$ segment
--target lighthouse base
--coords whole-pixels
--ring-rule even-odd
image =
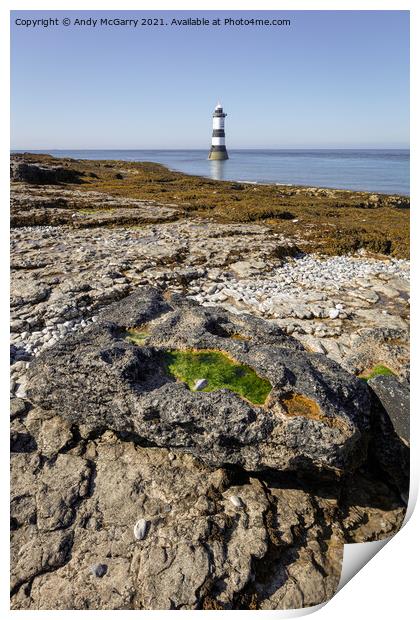
[[[227,160],[229,157],[225,146],[212,146],[209,153],[208,158],[210,160]]]

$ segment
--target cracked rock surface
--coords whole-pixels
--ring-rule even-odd
[[[311,483],[293,476],[261,478],[234,470],[210,469],[190,455],[159,448],[141,447],[108,431],[97,437],[80,437],[73,427],[74,438],[52,459],[39,450],[12,453],[12,609],[279,609],[314,605],[332,597],[340,577],[343,542],[370,540],[389,534],[401,525],[404,510],[398,498],[382,485],[384,497],[377,499],[376,482],[360,474],[357,483]],[[133,527],[139,518],[146,519],[148,526],[144,540],[135,539]],[[241,507],[233,506],[231,496],[240,497]],[[99,574],[91,569],[98,566],[105,567]],[[34,430],[34,438],[37,443],[39,430]],[[375,508],[369,507],[376,495]]]

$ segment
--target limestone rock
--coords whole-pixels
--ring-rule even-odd
[[[155,291],[146,287],[101,313],[97,324],[43,352],[28,371],[29,398],[44,409],[58,411],[71,424],[83,424],[94,433],[107,429],[132,434],[155,445],[190,452],[211,466],[238,465],[248,470],[276,469],[283,470],[322,469],[340,471],[350,469],[364,459],[364,436],[369,424],[369,397],[366,385],[323,355],[307,353],[279,328],[249,316],[234,316],[225,311],[200,307],[176,295],[166,301]],[[254,405],[227,389],[210,392],[193,391],[167,374],[163,355],[169,349],[214,350],[224,352],[237,361],[252,368],[273,386],[264,406]],[[147,344],[137,346],[124,339],[124,328],[140,326],[148,333]]]
[[[401,496],[407,498],[409,486],[410,458],[409,451],[409,394],[408,389],[398,382],[395,377],[383,376],[368,381],[373,392],[372,397],[372,426],[371,433],[372,437],[370,449],[375,459],[388,478],[399,489]]]
[[[11,160],[11,180],[40,185],[45,184],[76,183],[83,183],[82,177],[83,173],[72,168],[51,164],[47,165],[45,164],[22,162]]]
[[[43,454],[49,457],[53,456],[60,452],[64,447],[70,443],[73,438],[69,423],[59,415],[48,416],[37,408],[33,408],[29,413],[25,422],[26,427],[35,439],[39,450]]]
[[[10,408],[10,415],[11,419],[25,414],[27,410],[27,404],[24,399],[17,398],[13,398],[11,399]]]
[[[388,415],[395,431],[402,441],[408,445],[410,441],[410,395],[408,386],[401,383],[395,376],[378,376],[369,380],[368,383],[377,396]]]
[[[26,455],[19,470],[22,474],[15,490],[34,502],[44,512],[30,512],[16,524],[12,537],[12,556],[14,580],[12,607],[16,609],[246,609],[249,589],[256,578],[258,585],[258,607],[276,608],[275,595],[282,586],[294,588],[295,579],[303,589],[314,588],[305,600],[317,603],[334,591],[340,575],[341,548],[337,548],[337,563],[331,562],[331,533],[329,527],[315,526],[317,512],[324,509],[304,491],[273,483],[263,484],[255,478],[237,482],[224,470],[211,471],[189,455],[181,454],[170,460],[168,450],[153,448],[140,448],[107,432],[101,438],[88,442],[83,457],[62,455],[43,472],[42,465]],[[140,513],[154,525],[140,543],[133,536],[133,524]],[[94,461],[94,471],[88,492],[79,493],[86,466],[90,469]],[[92,572],[92,566],[106,565],[106,571],[99,580]],[[60,504],[73,510],[71,519],[60,518]],[[241,497],[243,508],[239,511],[229,500],[233,495]],[[312,587],[304,572],[313,570],[318,579]],[[287,569],[293,557],[295,575],[289,579]],[[47,487],[53,497],[45,504]]]
[[[360,543],[386,539],[399,530],[402,525],[405,515],[405,508],[397,492],[376,478],[371,475],[357,473],[349,478],[343,489],[339,510],[344,539],[345,543]]]

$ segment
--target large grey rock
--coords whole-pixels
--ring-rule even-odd
[[[409,442],[409,389],[392,376],[379,376],[367,382],[372,390],[372,405],[371,452],[374,458],[389,479],[400,492],[403,498],[407,501],[409,486],[410,465]]]
[[[364,459],[364,437],[369,425],[370,402],[367,386],[323,355],[306,353],[296,341],[274,325],[249,316],[234,316],[225,311],[200,307],[178,296],[166,299],[149,287],[142,287],[133,295],[103,311],[97,324],[43,352],[28,371],[29,398],[44,409],[53,409],[71,423],[82,424],[94,434],[107,429],[132,435],[153,445],[180,450],[194,454],[213,467],[236,465],[249,470],[320,470],[345,471],[354,467]],[[174,380],[166,374],[164,356],[166,349],[197,349],[222,351],[241,363],[246,364],[271,383],[272,390],[264,406],[253,405],[227,389],[210,392],[193,392],[183,383]],[[140,326],[150,334],[141,347],[124,340],[124,328]]]
[[[368,384],[375,393],[388,415],[397,434],[405,444],[409,445],[410,439],[410,394],[408,385],[402,383],[394,376],[378,376],[369,380]]]
[[[30,163],[12,159],[10,169],[11,175],[11,180],[33,184],[49,184],[72,183],[83,183],[82,179],[83,173],[72,168],[59,165],[50,164]]]

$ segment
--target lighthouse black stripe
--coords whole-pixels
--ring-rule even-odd
[[[214,137],[225,137],[225,133],[224,129],[214,129],[212,135]]]
[[[212,145],[211,148],[212,152],[213,151],[225,152],[226,150],[226,146],[224,145]]]

